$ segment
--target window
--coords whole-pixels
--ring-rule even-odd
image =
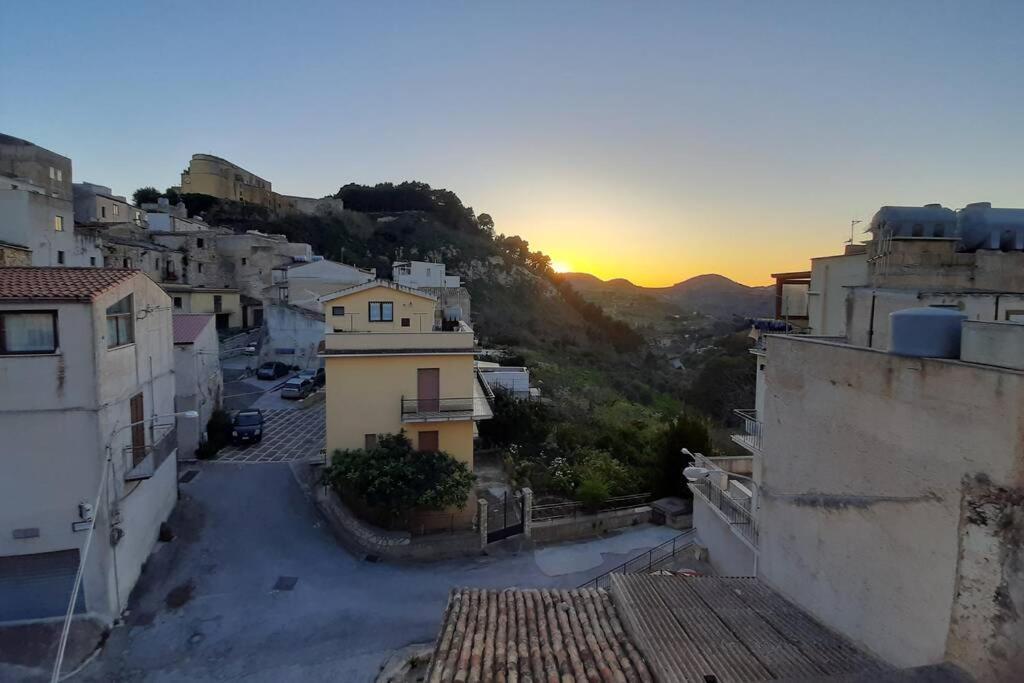
[[[134,339],[132,295],[128,295],[106,310],[107,325],[107,349],[133,343]]]
[[[288,302],[289,291],[288,287],[279,287],[279,300],[283,302]]]
[[[62,181],[62,170],[57,168],[56,173],[56,180],[58,181]]]
[[[132,267],[132,262],[130,258],[124,258],[123,261],[123,268],[127,269]]]
[[[0,354],[32,354],[53,353],[57,352],[57,315],[55,311],[19,311],[17,312],[0,312]]]
[[[425,452],[435,452],[439,450],[439,431],[423,431],[418,433],[418,450]]]
[[[135,210],[134,215],[134,219],[137,224],[142,222],[141,221],[141,212]]]
[[[56,172],[54,167],[49,167],[49,176],[51,180],[56,178]]]
[[[112,208],[113,210],[113,215],[118,217],[119,213],[119,206],[115,204]]]
[[[64,265],[65,263],[65,252],[61,250],[58,250],[57,255],[57,259],[58,265]]]
[[[196,244],[197,248],[204,248],[204,239],[202,238],[197,238],[196,240]]]
[[[154,267],[158,272],[160,267],[160,262],[159,258],[155,257],[154,258]]]
[[[55,231],[64,231],[64,225],[63,216],[57,215],[54,220],[54,227]]]
[[[245,266],[247,265],[247,258],[243,257],[241,260],[242,265]]]
[[[332,315],[337,316],[345,316],[345,306],[332,306]]]
[[[216,314],[222,312],[222,295],[214,295],[213,299],[214,301],[214,310]]]
[[[401,321],[401,327],[410,327],[410,319],[408,318],[402,318]]]
[[[173,305],[175,309],[181,309],[182,307],[182,297],[181,297],[175,296],[177,297],[173,297]]]
[[[202,263],[198,263],[197,265],[197,269],[198,273],[202,273],[203,271],[203,265]]]
[[[106,216],[106,208],[105,206],[101,206],[100,208],[101,214],[101,218],[105,218]]]
[[[371,450],[377,447],[377,434],[366,434],[364,437],[364,450]]]
[[[393,322],[393,302],[369,302],[369,322]]]
[[[89,258],[90,262],[90,266],[95,266],[96,264],[96,257],[91,257]]]

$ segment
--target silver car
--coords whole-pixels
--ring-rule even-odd
[[[281,397],[288,399],[302,399],[307,397],[313,392],[314,386],[311,380],[303,378],[292,378],[285,383],[281,390]]]

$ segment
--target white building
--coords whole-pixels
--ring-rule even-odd
[[[3,436],[0,488],[0,622],[46,620],[64,616],[90,520],[95,519],[96,530],[86,563],[76,610],[80,617],[108,625],[121,613],[157,538],[159,527],[175,506],[177,473],[170,299],[152,280],[137,271],[94,268],[29,268],[0,268],[0,432]],[[97,509],[91,508],[100,489],[104,494]]]
[[[143,203],[142,208],[147,213],[148,229],[163,232],[185,232],[209,230],[210,226],[199,218],[189,218],[186,206],[182,201],[172,206],[166,197],[160,197],[156,203]]]
[[[392,264],[392,279],[398,284],[416,289],[431,288],[457,288],[461,286],[460,276],[454,275],[446,275],[446,264],[415,261],[400,261]]]
[[[288,262],[275,267],[272,272],[272,284],[265,298],[279,304],[285,303],[306,308],[316,312],[322,312],[322,305],[317,300],[320,296],[337,291],[346,287],[371,281],[377,277],[374,269],[365,269],[317,257],[309,262]]]
[[[961,232],[936,236],[929,230],[878,232],[864,252],[814,260],[810,278],[807,334],[764,334],[754,352],[757,369],[756,409],[739,411],[744,429],[733,438],[750,452],[748,458],[696,458],[696,464],[713,470],[711,477],[694,483],[694,525],[714,567],[724,574],[754,574],[825,623],[896,666],[907,667],[953,661],[981,680],[1014,680],[1024,665],[1024,564],[1020,560],[1024,523],[1024,326],[1016,320],[1024,314],[1024,252],[972,249]],[[930,344],[945,338],[947,349],[902,356],[890,352],[890,313],[906,308],[941,310],[946,314],[901,316],[917,343]],[[948,331],[919,332],[928,321],[953,317]],[[1010,219],[996,224],[1001,235],[1018,229]],[[755,484],[729,473],[751,475]]]
[[[173,314],[175,387],[175,403],[176,413],[191,410],[198,411],[198,419],[178,420],[178,456],[183,459],[192,458],[200,444],[206,440],[206,427],[214,411],[220,407],[223,390],[223,380],[219,356],[219,343],[214,315],[204,314]]]

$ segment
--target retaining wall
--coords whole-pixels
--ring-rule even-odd
[[[650,506],[640,506],[635,508],[595,514],[583,515],[533,522],[531,540],[537,543],[548,543],[581,539],[596,536],[611,530],[650,522],[651,510]]]

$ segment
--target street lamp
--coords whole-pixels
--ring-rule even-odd
[[[57,656],[51,676],[51,683],[58,683],[60,678],[60,671],[64,655],[71,622],[84,571],[85,563],[94,533],[96,520],[105,487],[106,479],[105,469],[112,462],[113,450],[111,445],[115,436],[124,430],[159,419],[169,417],[182,417],[188,419],[196,419],[200,416],[196,410],[187,410],[168,414],[157,415],[125,425],[114,430],[111,434],[105,447],[106,457],[100,475],[100,482],[94,504],[92,508],[93,514],[81,553],[73,587],[61,634]]]

